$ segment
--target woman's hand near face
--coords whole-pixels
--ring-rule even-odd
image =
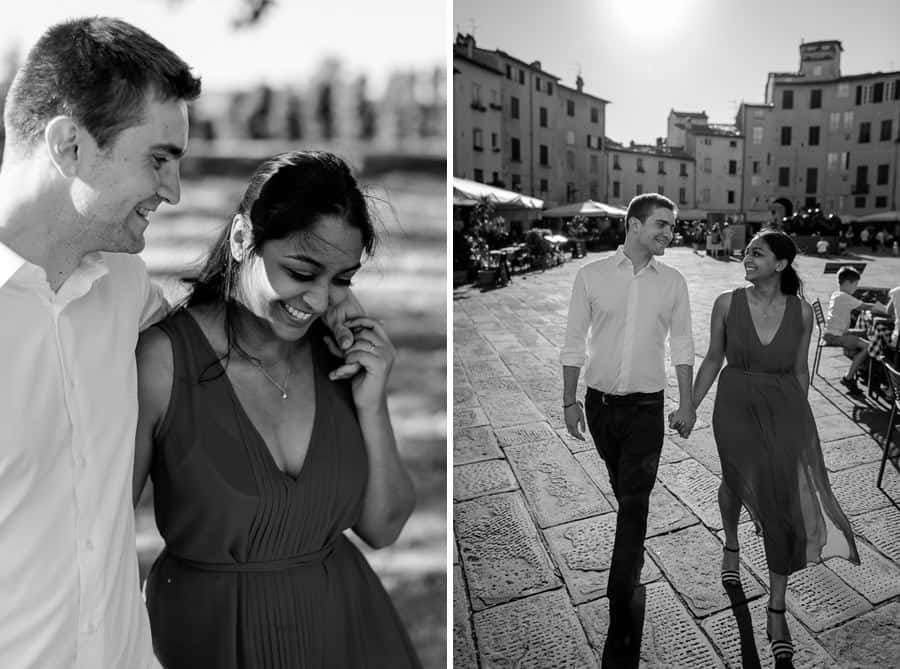
[[[375,411],[385,406],[387,381],[395,359],[395,350],[381,322],[368,317],[363,316],[347,320],[345,324],[354,331],[354,341],[350,348],[345,351],[345,364],[358,364],[362,368],[352,379],[352,391],[355,404],[359,411]],[[330,374],[333,379],[339,369]]]
[[[346,288],[344,299],[330,306],[323,316],[324,321],[334,336],[325,338],[325,342],[331,353],[335,356],[343,359],[354,342],[354,333],[347,325],[348,319],[365,316],[366,312],[350,288]],[[346,362],[331,373],[332,380],[351,378],[361,371],[360,363],[350,363]]]

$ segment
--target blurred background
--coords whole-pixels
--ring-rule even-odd
[[[251,172],[262,159],[274,153],[298,148],[329,150],[347,159],[368,191],[381,229],[380,247],[355,280],[355,291],[368,310],[385,323],[398,352],[389,390],[389,403],[401,453],[416,483],[419,505],[396,544],[380,551],[363,550],[391,594],[426,667],[446,667],[446,131],[445,4],[441,2],[343,0],[337,3],[274,2],[270,0],[143,0],[125,3],[113,0],[31,0],[4,17],[0,30],[0,95],[3,99],[20,60],[47,27],[66,18],[90,15],[118,16],[147,31],[182,57],[203,81],[203,93],[192,107],[189,151],[182,164],[182,201],[175,207],[162,206],[148,229],[144,257],[153,278],[162,284],[173,303],[184,294],[180,280],[196,271],[214,236],[229,220]],[[152,490],[148,488],[137,510],[138,548],[143,578],[162,546],[152,514]]]

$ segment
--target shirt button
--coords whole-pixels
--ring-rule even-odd
[[[90,623],[87,628],[87,630],[88,634],[92,635],[96,633],[97,629],[95,624],[94,623]]]
[[[86,459],[83,455],[79,455],[77,461],[77,465],[78,463],[79,468],[84,468],[86,465]]]
[[[94,547],[94,546],[93,542],[89,539],[85,542],[85,547],[87,551],[93,551]]]

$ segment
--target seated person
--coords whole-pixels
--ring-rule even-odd
[[[900,285],[888,291],[890,300],[887,310],[887,316],[894,320],[894,326],[891,338],[891,346],[896,349],[900,346]],[[894,363],[898,362],[896,356],[894,356]]]
[[[867,357],[868,341],[864,338],[865,330],[850,329],[851,312],[857,309],[870,311],[882,314],[886,313],[886,308],[878,303],[863,302],[852,295],[858,286],[860,275],[853,267],[842,267],[837,274],[839,289],[831,295],[826,320],[824,338],[827,345],[840,345],[852,353],[853,359],[846,375],[841,378],[841,383],[847,387],[850,394],[861,394],[856,382],[856,375]]]

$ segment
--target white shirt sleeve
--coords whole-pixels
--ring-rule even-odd
[[[591,321],[591,311],[590,302],[583,274],[583,269],[580,269],[575,278],[570,303],[564,345],[561,351],[560,360],[563,366],[580,367],[584,365],[586,354],[586,340]]]
[[[139,330],[143,331],[165,317],[169,312],[171,308],[160,285],[150,279],[145,265],[142,259],[138,258],[139,262],[139,278],[143,291],[143,304],[140,315]]]

